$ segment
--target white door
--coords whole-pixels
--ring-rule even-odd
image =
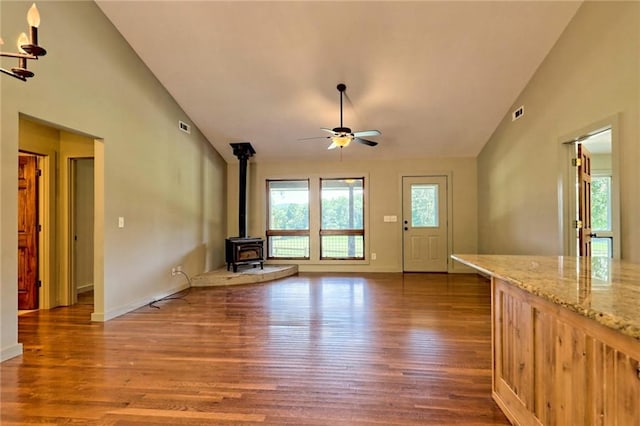
[[[448,259],[447,222],[447,176],[424,176],[420,177],[403,177],[403,270],[407,272],[447,272]]]

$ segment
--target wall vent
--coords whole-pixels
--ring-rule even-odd
[[[512,114],[512,121],[514,121],[520,118],[524,113],[524,106],[521,106],[515,110]]]
[[[192,133],[191,132],[190,129],[190,125],[180,120],[179,121],[179,129],[188,134]]]

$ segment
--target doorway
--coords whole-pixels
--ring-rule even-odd
[[[94,281],[94,262],[93,258],[94,248],[94,158],[70,158],[70,234],[71,248],[70,259],[71,263],[70,272],[72,303],[77,303],[79,295],[85,295],[93,291]]]
[[[568,141],[562,143],[566,146],[566,169],[564,183],[563,200],[564,254],[571,256],[599,256],[613,258],[620,258],[619,188],[617,146],[617,122],[614,118],[607,120],[605,125],[599,123],[578,133]]]
[[[94,234],[102,241],[103,218],[101,211],[95,204],[99,202],[99,207],[103,206],[103,157],[104,153],[102,142],[89,136],[71,132],[41,121],[21,116],[19,123],[19,143],[20,157],[29,155],[38,157],[40,175],[37,207],[38,225],[38,240],[36,270],[38,274],[36,282],[39,287],[38,298],[38,309],[47,309],[70,305],[77,302],[76,286],[72,281],[74,275],[78,276],[72,269],[74,263],[90,269],[93,277],[82,281],[86,287],[93,283],[98,303],[103,303],[102,294],[103,279],[100,273],[93,274],[93,270],[102,271],[102,248],[99,244],[93,247]],[[75,234],[71,223],[83,215],[91,218],[90,223],[93,228],[90,237],[91,245],[81,254],[84,258],[74,260],[75,243],[74,235],[80,239],[80,233]],[[94,168],[94,161],[75,167],[75,159],[88,160],[96,158]],[[74,203],[72,193],[82,193],[79,203]],[[83,177],[74,180],[74,167]],[[82,184],[86,184],[87,188],[78,188]],[[80,210],[89,209],[88,213]],[[92,175],[87,177],[88,170]],[[94,195],[94,187],[98,188]],[[27,282],[34,281],[30,277]],[[81,231],[85,236],[87,231]]]
[[[445,174],[435,176],[406,176],[402,177],[403,233],[403,271],[408,272],[448,272],[450,246],[449,241],[448,219],[449,213],[448,189],[449,178]]]

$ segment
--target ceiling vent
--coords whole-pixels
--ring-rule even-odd
[[[179,121],[179,129],[188,134],[191,134],[190,125],[180,120]]]
[[[520,118],[524,113],[524,106],[521,106],[514,111],[513,110],[512,117],[512,121],[514,121]]]

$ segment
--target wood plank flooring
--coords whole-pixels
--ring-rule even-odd
[[[302,274],[267,283],[228,287],[194,288],[182,299],[158,303],[159,310],[148,306],[105,323],[90,323],[91,304],[81,303],[72,307],[29,313],[19,317],[19,339],[24,345],[24,355],[1,364],[1,424],[182,425],[239,424],[306,425],[434,425],[438,424],[483,425],[509,424],[491,398],[490,313],[490,291],[488,281],[476,275],[416,274]]]

